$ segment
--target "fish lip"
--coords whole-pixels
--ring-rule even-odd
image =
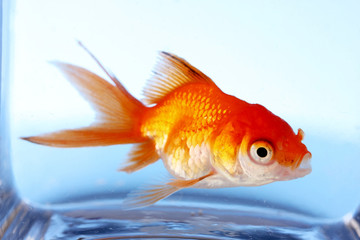
[[[278,173],[280,174],[273,179],[276,181],[285,181],[298,178],[303,177],[311,173],[312,172],[311,161],[311,152],[307,152],[297,159],[295,166],[294,164],[291,168],[285,167],[283,167],[281,173]]]
[[[301,161],[299,161],[297,169],[298,169],[298,171],[306,172],[310,173],[312,169],[311,165],[311,161],[312,155],[308,150],[308,152],[304,154],[301,158]]]
[[[293,170],[296,169],[304,169],[311,168],[310,162],[312,155],[308,150],[307,152],[300,157],[299,157],[295,163],[292,168]]]
[[[311,156],[312,156],[310,152],[307,152],[303,155],[302,155],[296,163],[296,165],[291,168],[291,171],[289,168],[285,174],[283,172],[283,179],[280,180],[288,180],[303,177],[311,173],[312,172],[311,161]]]

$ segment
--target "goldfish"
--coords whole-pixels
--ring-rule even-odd
[[[249,186],[256,186],[303,177],[311,172],[311,154],[303,143],[304,133],[301,128],[295,133],[289,124],[260,104],[252,104],[225,93],[217,86],[213,80],[185,60],[171,53],[163,51],[159,53],[159,58],[154,70],[143,91],[144,98],[140,101],[130,94],[115,76],[111,73],[84,47],[109,77],[109,81],[82,67],[58,61],[53,63],[88,102],[96,112],[95,120],[91,125],[76,129],[67,129],[30,137],[26,137],[22,139],[35,143],[55,147],[82,147],[105,146],[120,144],[134,144],[128,156],[127,162],[121,167],[120,171],[132,173],[148,166],[162,158],[165,169],[174,177],[164,183],[145,187],[130,194],[123,203],[134,208],[148,206],[182,189],[189,188],[215,188]]]

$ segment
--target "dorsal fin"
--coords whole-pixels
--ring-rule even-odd
[[[214,82],[208,77],[199,70],[194,67],[185,60],[173,54],[166,52],[162,51],[160,54],[160,58],[153,71],[153,76],[149,80],[146,85],[143,92],[145,97],[144,99],[145,103],[150,104],[155,104],[162,100],[166,96],[177,88],[185,85],[191,83],[207,83],[213,86],[216,86]]]

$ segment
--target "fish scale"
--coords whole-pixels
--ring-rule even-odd
[[[226,117],[220,104],[213,91],[204,91],[204,86],[201,84],[193,84],[180,89],[170,95],[151,109],[148,110],[151,117],[146,117],[147,121],[143,125],[142,130],[146,136],[154,139],[156,145],[160,156],[166,154],[166,164],[169,170],[175,175],[187,179],[195,179],[207,173],[211,170],[208,137],[212,134],[215,124]],[[191,150],[200,146],[203,151],[209,154],[201,154]],[[156,111],[156,115],[151,113]],[[165,138],[168,142],[163,142]],[[190,92],[195,91],[195,93]]]

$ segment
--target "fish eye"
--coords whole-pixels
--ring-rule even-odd
[[[269,143],[265,141],[257,141],[253,143],[250,148],[250,156],[253,161],[259,164],[266,165],[270,163],[273,157],[273,148],[270,143]]]

